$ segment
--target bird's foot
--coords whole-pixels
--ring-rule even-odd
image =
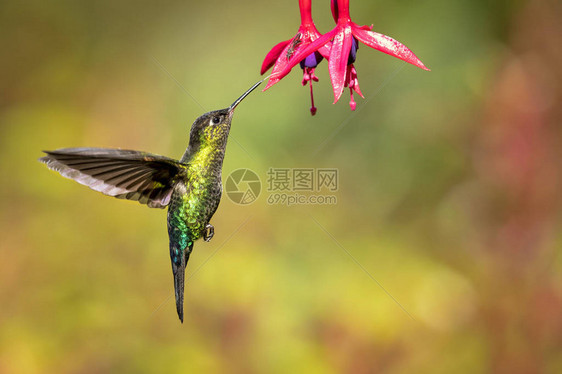
[[[205,227],[205,232],[203,237],[204,241],[208,242],[213,238],[214,234],[214,226],[210,225],[212,224],[207,224],[206,229]]]

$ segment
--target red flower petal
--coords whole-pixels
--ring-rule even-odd
[[[339,24],[336,28],[336,33],[333,40],[329,60],[329,71],[335,99],[334,102],[335,104],[340,98],[344,88],[347,68],[347,64],[352,44],[352,31],[350,26],[340,27]]]
[[[349,64],[347,68],[346,85],[346,87],[348,87],[354,90],[363,98],[364,98],[364,96],[361,91],[359,85],[358,81],[357,72],[353,64]]]
[[[290,43],[292,39],[290,39],[286,41],[283,41],[274,46],[266,56],[262,64],[261,71],[260,75],[262,75],[274,65],[276,61],[279,57],[286,46]]]
[[[363,29],[357,25],[353,25],[353,34],[358,40],[367,45],[382,52],[398,58],[425,70],[430,71],[417,57],[411,50],[401,43],[385,35]]]
[[[282,58],[278,59],[273,70],[273,75],[272,75],[263,91],[267,90],[270,87],[275,84],[288,74],[292,68],[309,55],[322,48],[332,37],[335,31],[333,30],[325,34],[320,37],[309,44],[304,45],[304,43],[297,47],[289,61]]]

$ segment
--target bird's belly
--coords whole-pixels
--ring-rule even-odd
[[[202,188],[198,186],[191,186],[187,189],[188,193],[179,193],[180,196],[172,196],[172,200],[173,204],[170,205],[169,216],[169,225],[178,228],[183,231],[187,231],[192,240],[197,240],[203,236],[206,227],[219,205],[221,194],[221,185],[218,183],[206,188]]]

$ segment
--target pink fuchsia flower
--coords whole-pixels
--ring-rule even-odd
[[[417,57],[414,53],[401,43],[385,35],[371,31],[373,26],[360,26],[351,21],[349,13],[349,0],[332,0],[332,12],[337,24],[335,28],[299,50],[279,74],[270,79],[276,82],[288,74],[293,67],[307,56],[316,51],[327,46],[331,42],[330,52],[328,58],[330,75],[335,99],[334,104],[338,101],[342,94],[344,87],[350,88],[351,97],[350,106],[353,111],[356,105],[352,95],[354,90],[362,96],[359,88],[356,71],[353,65],[355,59],[359,41],[368,46],[412,64],[425,70],[429,70]]]
[[[321,37],[312,19],[311,10],[311,0],[299,0],[299,5],[301,17],[301,24],[296,35],[291,39],[281,42],[274,46],[264,59],[261,69],[262,75],[273,66],[272,76],[264,90],[266,90],[280,80],[274,78],[290,64],[299,51],[306,47],[315,40]],[[310,85],[311,105],[310,111],[313,116],[317,110],[314,104],[312,81],[319,81],[315,74],[315,67],[322,61],[324,57],[328,57],[329,53],[330,43],[324,43],[324,44],[299,60],[292,64],[291,68],[298,63],[303,71],[303,77],[302,84],[304,87],[307,83]]]

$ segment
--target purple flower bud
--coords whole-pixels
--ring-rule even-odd
[[[309,55],[303,60],[300,62],[300,66],[302,70],[306,67],[311,68],[315,68],[323,59],[323,57],[319,52],[315,51],[315,52]]]
[[[356,60],[357,51],[359,47],[357,39],[354,36],[352,40],[352,45],[348,59],[348,60],[347,64],[349,65],[354,63]]]

